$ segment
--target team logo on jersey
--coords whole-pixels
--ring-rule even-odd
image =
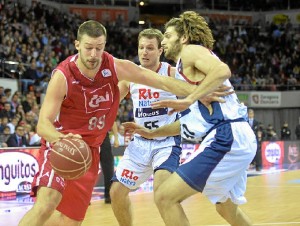
[[[112,76],[112,74],[110,70],[109,69],[105,69],[101,71],[103,77],[108,77]]]
[[[135,186],[136,185],[136,181],[137,181],[139,177],[135,175],[134,176],[134,172],[127,169],[124,169],[122,172],[120,179],[120,182],[131,186]]]
[[[111,106],[113,101],[113,97],[112,90],[110,84],[107,84],[103,86],[102,87],[95,90],[90,90],[88,89],[84,90],[86,112],[89,113],[101,110],[105,110],[110,109]]]
[[[156,91],[157,92],[154,92],[150,89],[149,89],[142,88],[138,90],[139,92],[139,97],[140,101],[142,99],[146,100],[149,99],[158,99],[160,97],[160,93]]]

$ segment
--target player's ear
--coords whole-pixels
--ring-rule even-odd
[[[160,57],[163,52],[163,48],[161,48],[163,47],[159,48],[159,55]]]
[[[74,44],[76,49],[79,50],[79,41],[77,40],[75,40]]]
[[[183,44],[187,44],[189,40],[188,36],[185,34],[181,37],[181,43]]]

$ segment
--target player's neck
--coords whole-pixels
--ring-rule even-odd
[[[157,63],[155,65],[146,67],[144,67],[155,72],[159,72],[157,71],[159,70],[161,66],[161,62],[159,62]]]

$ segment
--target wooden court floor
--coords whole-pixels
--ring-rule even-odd
[[[248,200],[247,204],[240,206],[250,217],[255,225],[284,226],[291,226],[300,225],[300,170],[289,171],[273,173],[258,176],[248,177],[248,184],[246,196]],[[192,226],[213,226],[228,225],[216,212],[214,206],[204,197],[200,193],[184,201],[183,205]],[[134,226],[162,226],[164,225],[155,206],[152,193],[131,194],[132,206],[133,204]],[[118,226],[113,214],[110,204],[104,204],[103,200],[93,201],[88,210],[83,226],[98,226],[102,225],[109,226]],[[16,213],[10,213],[0,214],[0,226],[16,226],[18,221],[23,215],[25,211],[20,211]]]

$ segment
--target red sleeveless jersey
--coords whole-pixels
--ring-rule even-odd
[[[76,134],[80,134],[89,146],[96,147],[101,145],[107,133],[111,128],[115,120],[118,111],[120,96],[118,86],[118,81],[115,69],[113,56],[106,52],[104,52],[102,58],[102,64],[94,79],[91,79],[83,75],[77,67],[76,62],[78,56],[77,54],[69,57],[58,65],[56,69],[62,72],[66,79],[67,93],[61,107],[60,112],[54,124],[59,131],[65,134],[70,132]]]

